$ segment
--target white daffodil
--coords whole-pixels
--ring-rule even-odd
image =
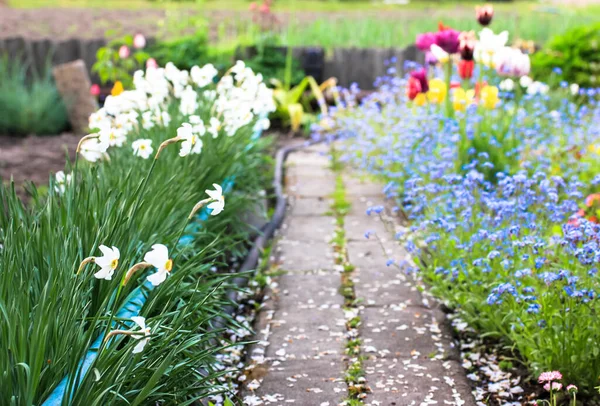
[[[194,132],[192,126],[188,123],[183,123],[181,127],[177,131],[177,137],[182,141],[179,156],[184,157],[190,154],[198,154],[201,152],[203,144],[202,142]]]
[[[189,117],[189,123],[191,124],[193,133],[196,134],[201,137],[202,136],[206,133],[206,129],[203,121],[200,117],[196,115],[193,115]]]
[[[104,134],[101,133],[98,137],[88,139],[83,142],[80,147],[80,153],[87,161],[91,162],[95,162],[102,158],[106,152],[110,144],[108,137]]]
[[[432,44],[430,48],[430,51],[437,60],[439,63],[443,64],[448,62],[450,57],[449,54],[436,44]]]
[[[190,75],[193,82],[201,88],[211,84],[214,78],[218,73],[217,69],[211,64],[207,64],[201,68],[197,66],[192,67],[190,71]]]
[[[217,138],[219,133],[219,131],[221,128],[221,124],[217,118],[213,117],[212,117],[209,122],[209,126],[208,131],[213,137],[213,138]]]
[[[107,137],[109,142],[109,146],[113,146],[120,147],[126,142],[126,133],[124,130],[117,128],[111,128],[106,130],[101,130],[100,135],[102,137]]]
[[[150,339],[150,328],[146,326],[145,322],[145,318],[141,316],[135,316],[130,318],[138,327],[139,325],[140,330],[134,332],[133,337],[139,341],[132,351],[133,354],[141,353],[146,345]]]
[[[132,143],[133,152],[134,156],[140,157],[144,159],[148,159],[154,151],[151,145],[153,140],[147,139],[138,139]]]
[[[64,171],[60,171],[55,174],[55,184],[54,188],[56,192],[60,193],[64,193],[65,192],[66,186],[70,184],[72,178],[72,174],[65,174]]]
[[[507,92],[510,92],[514,90],[514,82],[512,79],[508,78],[500,82],[499,86],[500,90]]]
[[[270,120],[267,118],[262,118],[258,120],[257,121],[253,128],[254,131],[267,130],[269,129],[270,125]]]
[[[95,278],[100,279],[111,280],[114,273],[118,265],[120,257],[120,253],[118,248],[114,247],[110,248],[104,245],[100,245],[99,249],[104,255],[101,257],[95,257],[94,262],[102,269],[93,275]]]
[[[154,244],[151,251],[146,254],[144,258],[144,261],[150,264],[157,269],[157,272],[147,277],[148,281],[152,283],[153,286],[157,286],[164,282],[167,276],[171,272],[173,265],[173,261],[169,258],[168,249],[164,244]]]
[[[213,201],[207,206],[211,211],[211,215],[217,215],[223,211],[225,203],[224,198],[222,191],[222,187],[217,184],[213,184],[214,190],[205,190],[205,191]]]

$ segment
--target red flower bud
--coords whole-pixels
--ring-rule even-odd
[[[421,83],[418,79],[414,77],[410,77],[407,84],[406,92],[407,96],[410,100],[414,100],[418,94],[422,92],[422,88]]]

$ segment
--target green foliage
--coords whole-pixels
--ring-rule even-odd
[[[92,67],[92,71],[97,73],[100,79],[103,84],[110,83],[121,82],[125,88],[130,88],[133,83],[132,75],[134,71],[143,68],[146,61],[150,56],[145,52],[141,50],[135,49],[133,45],[134,39],[132,35],[127,35],[121,38],[113,40],[97,51],[96,61]],[[123,59],[119,54],[119,49],[123,46],[129,47],[130,55]]]
[[[213,268],[228,269],[227,262],[243,257],[247,251],[248,227],[239,219],[243,210],[250,207],[265,178],[263,153],[270,141],[263,138],[251,143],[253,122],[230,137],[204,137],[202,154],[180,158],[177,145],[166,148],[157,160],[134,158],[129,141],[142,138],[151,139],[155,148],[172,134],[185,119],[175,101],[169,108],[170,126],[145,129],[140,125],[129,133],[127,146],[109,150],[110,160],[89,164],[79,159],[64,170],[72,173],[72,179],[61,194],[52,180],[44,197],[32,188],[31,204],[26,208],[16,195],[14,185],[0,187],[0,325],[0,404],[39,405],[65,376],[69,375],[68,390],[73,390],[73,400],[64,404],[93,405],[190,404],[216,391],[214,380],[222,373],[213,369],[216,352],[229,343],[222,341],[222,328],[242,328],[221,311],[229,303],[225,295],[230,274],[215,272]],[[119,335],[108,345],[103,345],[89,372],[77,383],[79,361],[99,334],[115,328],[130,329],[130,325],[115,316],[132,291],[144,281],[146,274],[135,275],[127,285],[120,287],[127,268],[141,260],[152,245],[158,243],[168,245],[174,262],[173,271],[165,282],[151,292],[141,311],[152,331],[150,342],[141,354],[131,354],[137,340]],[[203,191],[234,177],[236,182],[232,192],[227,192],[227,206],[224,212],[203,222],[187,220],[192,207],[207,195]],[[112,281],[93,278],[93,264],[76,273],[83,258],[99,254],[99,244],[114,245],[120,249],[120,260]],[[189,246],[176,245],[184,228],[195,238]],[[205,120],[210,116],[210,107],[205,103],[198,112]],[[214,321],[217,316],[224,322],[220,327]]]
[[[49,135],[57,134],[66,129],[68,123],[66,109],[52,79],[49,66],[41,76],[35,75],[30,79],[27,78],[27,67],[18,62],[11,62],[5,57],[1,57],[0,63],[0,133],[21,136],[25,136],[30,134]]]
[[[195,34],[168,41],[159,41],[149,49],[150,54],[155,58],[160,66],[164,66],[168,62],[172,62],[180,69],[184,69],[189,70],[192,66],[196,65],[200,66],[207,62],[208,50],[208,36],[206,30],[198,30]]]
[[[583,87],[600,87],[600,23],[573,28],[562,35],[555,36],[543,50],[533,55],[532,60],[532,68],[535,75],[540,77],[549,76],[555,67],[561,68],[562,72],[561,78],[571,83],[577,83]]]
[[[279,47],[269,46],[257,46],[257,54],[253,57],[246,61],[246,65],[255,71],[261,73],[267,82],[272,79],[284,81],[286,73],[286,50]],[[304,79],[305,73],[301,67],[297,58],[292,57],[290,64],[290,85],[297,85]]]

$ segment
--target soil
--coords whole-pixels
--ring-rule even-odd
[[[31,181],[37,185],[47,185],[50,172],[54,173],[63,169],[65,164],[67,151],[72,160],[75,156],[75,152],[80,136],[68,133],[57,136],[30,136],[23,138],[0,135],[0,179],[4,182],[14,180],[20,195],[24,195],[23,185],[27,181]]]

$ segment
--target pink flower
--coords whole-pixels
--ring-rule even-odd
[[[90,94],[97,97],[98,96],[100,95],[101,90],[98,84],[93,84],[90,88]]]
[[[435,33],[434,33],[429,32],[417,35],[416,39],[415,44],[420,50],[425,51],[429,51],[430,48],[432,44],[436,43],[436,38]]]
[[[572,384],[571,384],[567,386],[566,389],[569,393],[577,393],[578,391],[578,387]]]
[[[153,58],[149,58],[146,62],[146,68],[149,69],[154,69],[158,68],[158,64],[156,60]]]
[[[258,7],[256,2],[251,2],[249,6],[249,10],[252,11],[256,11]]]
[[[551,384],[549,383],[545,384],[543,389],[550,392],[551,390],[554,391],[559,391],[561,390],[563,385],[560,383],[556,382],[552,382],[552,388],[550,386]]]
[[[129,57],[130,53],[130,49],[126,45],[122,45],[119,49],[118,53],[120,58],[123,59],[125,59]]]
[[[139,33],[134,36],[133,44],[134,48],[139,49],[143,49],[146,45],[146,41],[145,36]]]
[[[545,372],[541,373],[538,379],[538,382],[541,383],[556,381],[561,380],[562,378],[562,374],[558,371],[551,371],[549,372]]]

